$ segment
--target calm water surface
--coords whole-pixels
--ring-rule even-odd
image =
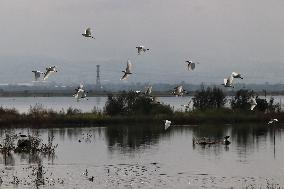
[[[40,154],[20,154],[0,155],[0,176],[3,181],[1,188],[35,188],[33,170],[38,162],[42,162],[46,184],[39,188],[172,188],[243,188],[247,187],[266,188],[268,183],[284,187],[284,140],[282,136],[284,132],[284,127],[277,126],[273,133],[273,128],[269,128],[265,125],[230,125],[174,126],[165,132],[162,125],[137,125],[82,128],[44,129],[36,130],[20,129],[0,130],[1,141],[6,133],[25,133],[36,134],[46,141],[49,136],[54,136],[53,143],[58,145],[54,156],[44,156]],[[231,145],[225,146],[221,144],[208,146],[193,145],[192,137],[206,137],[221,138],[226,135],[230,135]],[[11,184],[14,175],[19,179],[19,185]],[[93,183],[88,179],[94,175]],[[88,175],[83,174],[87,168]]]

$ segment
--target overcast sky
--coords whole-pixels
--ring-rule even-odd
[[[283,22],[284,14],[284,0],[278,0],[180,0],[56,0],[2,0],[0,8],[0,83],[13,83],[30,82],[34,79],[31,70],[38,69],[44,71],[45,66],[58,65],[59,72],[49,77],[49,81],[68,82],[95,82],[97,64],[101,65],[101,79],[103,83],[118,82],[128,59],[132,61],[134,74],[130,76],[128,82],[146,82],[155,83],[159,82],[174,83],[184,81],[190,83],[221,83],[224,77],[235,71],[243,73],[245,78],[244,83],[262,83],[267,81],[271,83],[284,82],[284,26]],[[189,58],[200,63],[193,72],[188,72],[184,61]],[[86,27],[92,27],[96,40],[86,39],[81,35]],[[135,47],[141,44],[147,46],[151,50],[143,55],[138,56]]]

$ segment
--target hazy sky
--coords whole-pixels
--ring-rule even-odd
[[[94,82],[96,77],[96,63],[101,65],[102,83],[118,82],[122,74],[121,70],[125,69],[127,58],[132,61],[134,74],[130,76],[128,82],[167,82],[174,83],[182,81],[193,83],[221,83],[224,77],[229,75],[233,71],[244,73],[246,83],[262,83],[266,81],[273,83],[284,82],[284,26],[283,22],[284,14],[284,0],[278,0],[168,0],[39,0],[2,0],[0,8],[0,83],[10,83],[31,82],[33,78],[31,70],[37,69],[44,70],[45,66],[58,65],[59,72],[49,78],[49,81],[68,82]],[[193,72],[188,72],[184,61],[189,58],[201,62]],[[92,27],[96,40],[86,39],[81,35],[86,27]],[[150,47],[150,51],[138,57],[135,47],[140,44]]]

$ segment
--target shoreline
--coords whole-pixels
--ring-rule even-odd
[[[149,115],[114,116],[110,116],[99,113],[79,113],[71,115],[49,112],[38,114],[37,113],[31,114],[0,114],[0,128],[52,128],[83,127],[107,127],[113,125],[129,125],[146,126],[153,125],[162,126],[164,125],[163,120],[171,120],[173,125],[192,125],[215,124],[227,124],[250,123],[258,123],[265,126],[269,120],[276,117],[281,123],[284,119],[284,112],[276,113],[247,112],[215,111],[210,111],[208,112],[176,112],[171,115],[162,115],[162,114],[153,116]]]

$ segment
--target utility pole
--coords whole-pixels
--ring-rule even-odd
[[[96,65],[97,69],[96,83],[96,89],[99,90],[101,89],[100,75],[100,65]]]

